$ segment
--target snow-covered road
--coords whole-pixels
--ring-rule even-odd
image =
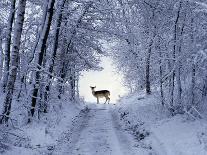
[[[90,117],[87,118],[89,119],[87,123],[84,128],[79,135],[78,141],[73,146],[73,150],[70,151],[74,155],[125,155],[123,154],[131,155],[135,154],[134,151],[135,148],[133,147],[131,142],[133,141],[132,137],[127,132],[123,131],[122,130],[117,124],[115,118],[113,118],[110,111],[111,107],[110,105],[99,105],[95,106],[95,105],[91,107],[90,113]]]

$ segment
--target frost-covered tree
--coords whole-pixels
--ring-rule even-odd
[[[16,79],[18,66],[19,58],[19,53],[21,38],[22,30],[24,21],[24,17],[26,5],[26,0],[19,0],[17,16],[16,21],[14,27],[14,33],[12,50],[11,55],[11,70],[9,74],[8,79],[6,90],[6,94],[5,99],[3,103],[4,104],[4,108],[0,121],[0,123],[6,122],[8,121],[11,110],[11,105],[14,91],[14,87]]]
[[[2,79],[3,71],[3,65],[4,59],[3,46],[2,48],[3,45],[3,41],[2,43],[3,38],[2,33],[2,28],[0,28],[0,81]],[[0,84],[1,84],[1,83],[0,82]]]
[[[114,46],[113,56],[117,63],[117,67],[123,72],[126,82],[136,91],[145,87],[147,93],[150,93],[150,87],[157,87],[158,83],[161,97],[161,103],[167,107],[172,113],[183,113],[193,108],[202,101],[201,93],[199,93],[199,89],[205,92],[205,75],[200,76],[203,72],[199,69],[201,65],[206,66],[200,62],[205,62],[204,54],[205,52],[205,37],[204,26],[206,22],[205,16],[206,16],[203,10],[205,7],[202,2],[182,1],[178,0],[174,1],[167,0],[163,1],[158,0],[154,1],[137,1],[119,0],[114,5],[116,14],[115,19],[118,30],[116,33],[119,39]],[[189,101],[187,96],[191,96]]]
[[[9,14],[7,27],[5,43],[4,58],[4,69],[3,84],[2,82],[3,86],[4,91],[5,91],[8,79],[10,66],[10,62],[11,44],[12,27],[14,22],[15,10],[16,10],[15,6],[16,4],[16,0],[11,0],[10,5],[10,11],[9,9],[10,13]]]
[[[46,5],[47,9],[44,10],[48,13],[46,13],[46,17],[43,16],[44,19],[45,17],[44,25],[43,23],[42,28],[43,26],[39,41],[37,49],[35,55],[36,53],[35,62],[35,66],[37,63],[37,68],[38,70],[36,71],[35,72],[34,85],[34,89],[32,95],[32,101],[31,108],[30,113],[31,111],[31,116],[33,116],[35,111],[36,105],[36,103],[38,92],[40,88],[40,71],[38,71],[39,69],[40,70],[43,64],[45,52],[46,50],[46,45],[48,37],[51,24],[53,15],[53,11],[55,2],[55,0],[49,0],[47,4]],[[30,119],[29,120],[30,122]]]

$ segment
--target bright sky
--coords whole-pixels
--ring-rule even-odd
[[[94,90],[109,90],[110,92],[111,103],[115,103],[119,97],[119,95],[122,96],[126,93],[127,93],[127,89],[122,85],[122,76],[116,72],[115,68],[112,63],[112,59],[108,57],[103,57],[100,66],[104,68],[102,71],[93,71],[85,72],[87,71],[82,72],[83,77],[82,75],[80,78],[80,96],[83,96],[86,102],[96,102],[96,98],[93,96],[91,91],[90,86],[96,86],[96,89]],[[105,98],[103,99],[104,98],[100,99],[100,103],[104,103],[105,102]]]

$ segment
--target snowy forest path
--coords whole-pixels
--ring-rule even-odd
[[[112,105],[95,105],[91,106],[90,107],[90,116],[88,122],[85,126],[85,127],[81,132],[79,136],[79,139],[74,146],[72,151],[71,154],[76,155],[123,155],[125,154],[130,155],[134,155],[133,149],[134,149],[132,145],[131,144],[132,138],[131,140],[131,135],[129,135],[120,128],[111,113]]]

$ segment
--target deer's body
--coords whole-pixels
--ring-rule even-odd
[[[107,90],[103,90],[95,91],[95,88],[97,87],[91,87],[92,92],[93,96],[97,98],[97,104],[99,104],[99,98],[105,98],[106,100],[104,104],[108,101],[108,105],[109,104],[110,98],[109,99],[110,93],[111,92]]]

